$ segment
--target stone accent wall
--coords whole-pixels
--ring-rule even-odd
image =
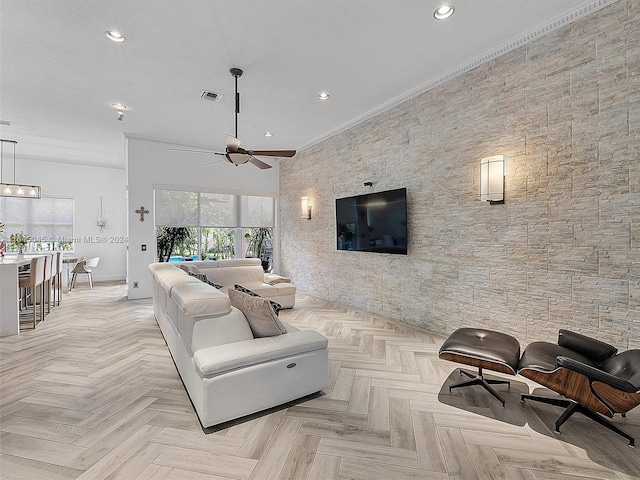
[[[512,334],[524,345],[535,340],[555,340],[559,328],[567,328],[610,342],[622,349],[640,348],[640,11],[637,0],[623,0],[523,46],[304,151],[280,164],[280,223],[281,273],[291,277],[300,290],[444,334],[463,326],[485,327]],[[402,187],[408,188],[409,250],[408,256],[336,251],[335,198]],[[479,200],[480,158],[500,154],[506,157],[506,204],[490,205]],[[309,195],[313,207],[312,220],[300,219],[300,196]],[[370,180],[374,187],[362,186]]]

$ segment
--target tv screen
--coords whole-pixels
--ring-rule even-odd
[[[407,255],[407,211],[406,188],[399,189],[344,198],[336,199],[337,250],[343,250],[374,252]]]

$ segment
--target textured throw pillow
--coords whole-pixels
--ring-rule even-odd
[[[191,271],[187,271],[188,275],[192,276],[198,279],[203,282],[206,282],[207,276],[206,278],[206,274],[202,273],[196,273]]]
[[[225,286],[216,283],[209,280],[208,279],[205,274],[205,278],[204,280],[205,282],[219,290],[223,288]]]
[[[228,293],[231,304],[242,312],[247,320],[255,338],[275,336],[286,333],[286,328],[275,313],[269,301],[261,297],[254,296],[235,290],[229,289]]]
[[[239,291],[255,297],[259,297],[261,296],[243,286],[235,283],[234,290]],[[279,315],[279,312],[285,308],[280,304],[271,300],[269,300],[270,303],[276,315]]]
[[[205,273],[198,273],[190,272],[191,271],[187,272],[189,275],[199,279],[199,280],[208,284],[216,288],[216,289],[220,289],[224,287],[223,286],[210,281],[208,279]]]

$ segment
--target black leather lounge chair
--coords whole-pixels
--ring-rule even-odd
[[[633,437],[619,428],[605,417],[612,417],[617,413],[624,415],[630,410],[640,404],[640,350],[630,350],[617,354],[617,349],[603,342],[566,330],[559,330],[558,345],[546,342],[532,342],[523,352],[518,369],[519,374],[536,382],[563,396],[554,398],[525,394],[521,394],[521,403],[528,399],[567,408],[555,423],[555,431],[559,433],[560,426],[576,412],[581,413],[629,440],[629,445],[635,447],[635,441]]]

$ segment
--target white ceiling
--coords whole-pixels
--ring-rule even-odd
[[[452,0],[456,13],[447,21],[435,21],[433,13],[443,0],[325,0],[321,1],[175,0],[0,0],[0,120],[11,121],[14,126],[0,126],[0,138],[17,140],[16,157],[120,166],[124,163],[123,133],[207,149],[224,150],[224,134],[234,132],[233,80],[228,68],[239,67],[246,73],[238,80],[242,101],[238,132],[244,147],[254,149],[287,148],[301,149],[422,89],[451,72],[499,49],[516,46],[526,34],[540,34],[549,23],[559,25],[600,8],[613,0]],[[121,45],[107,40],[103,32],[116,28],[127,37]],[[205,88],[225,95],[218,104],[199,98]],[[118,121],[112,104],[120,101],[128,106],[123,121]],[[330,100],[321,103],[315,96],[324,89],[331,94]],[[272,130],[274,137],[265,138],[263,132]]]

